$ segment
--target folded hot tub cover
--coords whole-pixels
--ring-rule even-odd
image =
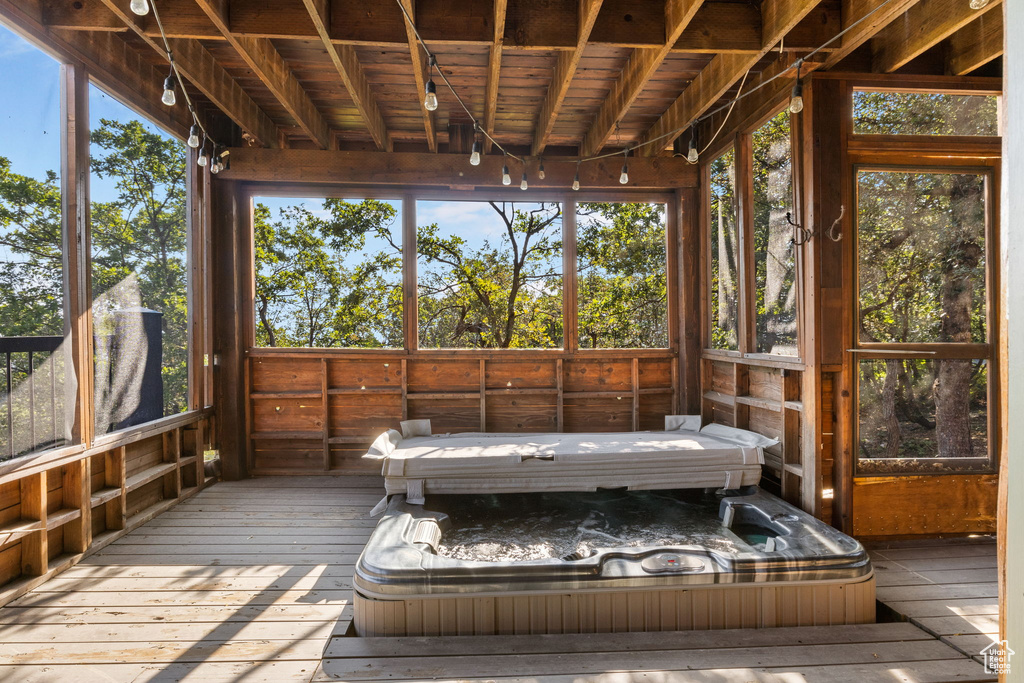
[[[603,488],[626,488],[634,490],[719,487],[730,489],[759,483],[764,447],[776,442],[763,436],[758,444],[747,430],[720,433],[706,429],[699,431],[699,415],[687,420],[673,420],[681,425],[674,430],[612,433],[466,433],[404,437],[382,458],[374,453],[392,446],[392,437],[380,436],[366,456],[382,460],[387,494],[405,494],[411,503],[422,501],[425,495],[452,493],[511,493],[553,491],[592,491]]]

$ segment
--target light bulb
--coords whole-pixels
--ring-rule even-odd
[[[502,184],[507,186],[511,184],[511,179],[509,171],[507,164],[503,165],[502,172]]]
[[[481,153],[482,145],[480,141],[474,141],[470,158],[471,165],[476,166],[480,165],[481,159]]]
[[[689,163],[694,164],[698,163],[699,158],[699,154],[696,145],[695,140],[691,138],[686,159]]]
[[[432,80],[428,80],[425,86],[425,94],[424,106],[428,111],[432,111],[436,110],[438,106],[438,102],[436,94],[436,85]]]
[[[203,167],[207,166],[208,160],[205,150],[201,150],[199,154],[197,161],[198,166]]]
[[[192,125],[190,130],[190,134],[187,141],[188,146],[196,150],[200,145],[200,138],[199,136],[200,132],[199,125]]]
[[[211,163],[210,169],[212,174],[218,174],[220,170],[219,162],[215,160]]]
[[[149,5],[148,0],[131,0],[129,7],[133,13],[139,16],[143,16],[149,13],[150,8]]]
[[[524,191],[528,189],[528,185],[527,176],[525,172],[523,172],[521,181],[520,185],[520,189]]]
[[[543,161],[541,161],[539,165],[538,173],[538,177],[540,180],[544,180],[546,176]]]
[[[174,106],[176,103],[176,97],[174,87],[174,80],[172,76],[168,76],[165,80],[163,94],[161,100],[164,105],[169,106]]]
[[[979,10],[985,8],[989,4],[989,0],[970,0],[969,6],[973,10]]]
[[[794,85],[792,90],[789,108],[789,112],[793,114],[799,113],[803,110],[804,106],[802,95],[802,80],[798,79]]]
[[[627,184],[629,181],[628,170],[627,165],[628,164],[624,163],[621,170],[619,180],[620,184]]]
[[[580,189],[579,170],[577,169],[572,185],[572,190],[577,191]]]

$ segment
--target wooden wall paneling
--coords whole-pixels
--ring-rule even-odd
[[[91,232],[89,96],[89,77],[84,67],[79,65],[61,65],[61,199],[65,337],[68,356],[64,365],[76,380],[65,384],[65,405],[71,407],[70,439],[74,443],[91,444],[94,430],[93,409],[93,342],[91,308]]]
[[[998,490],[998,475],[947,475],[943,476],[914,476],[859,478],[853,484],[853,534],[857,536],[887,536],[983,533],[996,532],[996,501]]]
[[[63,466],[62,507],[69,510],[77,510],[78,516],[64,524],[64,551],[70,553],[83,553],[92,543],[91,494],[90,488],[91,472],[91,459],[84,458]]]
[[[47,511],[47,472],[27,476],[20,480],[21,517],[26,520],[39,522],[38,528],[21,537],[21,573],[31,576],[37,576],[46,573],[49,559],[48,536],[46,529]]]

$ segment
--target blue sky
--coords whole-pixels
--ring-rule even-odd
[[[13,172],[41,179],[48,169],[60,173],[60,103],[59,62],[0,24],[0,71],[3,75],[4,96],[0,98],[0,155],[10,159]],[[98,127],[101,118],[121,120],[140,120],[151,131],[167,137],[167,133],[95,86],[90,86],[90,126]],[[92,198],[97,201],[108,201],[114,197],[114,183],[94,176],[91,184]]]

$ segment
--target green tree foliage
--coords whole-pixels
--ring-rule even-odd
[[[786,214],[791,211],[793,191],[789,111],[783,110],[752,134],[753,170],[753,223],[756,307],[755,335],[758,352],[797,355],[797,312],[796,269],[792,242],[793,228],[786,219]]]
[[[948,94],[944,93],[915,93],[854,91],[854,132],[864,134],[972,135],[998,135],[997,97],[992,96]]]
[[[582,203],[577,210],[577,235],[579,308],[578,322],[580,346],[584,348],[618,347],[623,348],[656,348],[668,346],[665,204],[641,203]]]

